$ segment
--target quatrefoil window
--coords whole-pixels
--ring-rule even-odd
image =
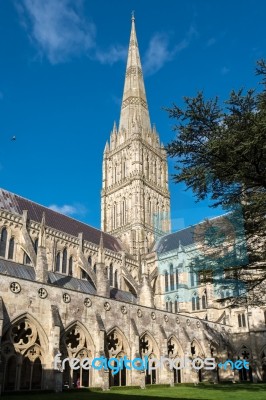
[[[71,297],[68,293],[64,293],[63,296],[63,300],[65,303],[69,303],[71,301]]]
[[[91,299],[90,298],[86,298],[85,297],[84,304],[86,307],[91,307],[92,303]]]
[[[41,288],[38,290],[38,294],[40,298],[45,299],[48,295],[48,293],[46,289],[45,288]]]
[[[10,290],[14,293],[19,293],[21,291],[21,287],[19,283],[15,282],[12,282],[10,285]]]

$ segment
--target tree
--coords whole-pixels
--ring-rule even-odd
[[[263,59],[257,62],[256,74],[262,78],[259,93],[252,89],[246,92],[242,89],[231,92],[229,99],[220,106],[218,97],[209,100],[204,98],[202,91],[195,98],[184,97],[185,106],[183,110],[174,104],[172,108],[166,108],[170,118],[175,119],[175,125],[173,129],[176,133],[176,137],[167,145],[166,149],[169,156],[176,159],[175,167],[176,171],[173,178],[176,183],[183,182],[193,191],[198,202],[210,196],[213,201],[213,207],[221,206],[226,211],[232,212],[241,206],[241,212],[238,217],[243,219],[248,255],[247,261],[238,271],[252,296],[265,281],[266,277],[266,247],[265,242],[266,220],[266,63]]]

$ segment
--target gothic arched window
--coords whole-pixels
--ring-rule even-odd
[[[93,268],[95,275],[97,271],[97,267],[95,263]]]
[[[56,256],[56,272],[60,272],[61,264],[61,255],[59,251]]]
[[[67,268],[67,250],[65,247],[63,251],[62,266],[62,273],[64,273],[65,275]]]
[[[127,171],[126,170],[126,160],[123,160],[122,169],[122,178],[124,179],[126,176]]]
[[[194,287],[195,285],[194,274],[191,268],[190,273],[190,277],[191,287]]]
[[[91,268],[92,263],[91,256],[89,256],[88,259],[88,264]]]
[[[200,299],[198,295],[196,298],[196,306],[197,310],[200,310]]]
[[[114,287],[117,288],[118,288],[118,272],[116,269],[114,276]]]
[[[172,301],[169,301],[169,310],[172,314],[173,310],[173,305]]]
[[[37,256],[38,248],[38,239],[39,238],[35,239],[34,244],[34,249]]]
[[[190,268],[190,279],[191,287],[197,286],[197,276],[193,269],[194,268]]]
[[[199,295],[198,297],[196,293],[194,293],[192,299],[192,311],[199,310],[200,310],[200,300]]]
[[[150,198],[148,203],[149,207],[149,211],[150,221],[151,226],[153,222],[152,219],[153,215],[152,217],[152,202]]]
[[[13,259],[14,257],[14,246],[15,244],[14,237],[12,237],[9,242],[8,257],[8,259]]]
[[[169,267],[170,271],[170,290],[173,291],[174,289],[174,275],[173,268],[173,264],[170,264],[170,269]]]
[[[5,257],[7,242],[7,229],[4,227],[1,232],[0,245],[0,255],[1,257]]]
[[[73,276],[71,275],[73,275],[73,258],[74,257],[70,256],[68,264],[68,268],[69,266],[68,271],[69,275]]]
[[[207,297],[206,292],[205,290],[202,296],[202,308],[205,309],[206,309],[207,305]]]
[[[114,169],[113,182],[116,183],[116,178],[117,168],[115,164]]]
[[[192,310],[193,312],[196,308],[196,299],[193,295],[192,300]]]
[[[238,314],[238,323],[239,327],[246,327],[246,320],[244,312],[243,314]]]
[[[126,202],[125,198],[123,198],[122,205],[122,225],[125,225],[126,223]]]
[[[117,207],[116,203],[114,203],[113,210],[113,229],[116,229],[117,223]]]
[[[165,273],[165,292],[168,292],[169,288],[168,276],[168,272],[166,270]]]
[[[176,280],[176,289],[178,289],[179,277],[178,273],[178,269],[177,267],[175,272]]]
[[[24,255],[23,262],[24,264],[29,265],[31,264],[31,260],[27,253],[25,252],[24,251]]]
[[[109,274],[110,286],[113,286],[113,266],[111,262],[109,269]]]

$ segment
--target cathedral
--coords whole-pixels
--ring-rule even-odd
[[[230,259],[225,257],[222,268],[206,242],[203,237],[210,225],[226,231],[231,242],[237,242],[234,223],[230,216],[225,215],[171,234],[170,201],[166,152],[155,128],[151,125],[133,15],[132,20],[125,79],[119,125],[114,125],[110,137],[104,148],[101,199],[101,231],[4,189],[0,189],[0,393],[16,391],[52,390],[57,391],[78,386],[107,389],[113,386],[137,386],[143,388],[147,385],[161,384],[170,385],[201,382],[244,381],[257,382],[266,380],[266,308],[245,306],[230,307],[227,299],[238,295],[244,289],[239,282],[235,287],[225,284],[232,281]],[[217,363],[216,369],[192,368],[172,368],[168,360],[160,368],[138,370],[123,368],[115,375],[108,369],[71,368],[66,362],[64,369],[54,363],[58,354],[63,358],[122,358],[126,356],[130,359],[147,357],[150,361],[162,357],[194,360],[213,358]],[[218,368],[218,364],[227,360],[242,360],[249,363],[249,369]],[[193,268],[203,250],[213,261],[214,269]]]

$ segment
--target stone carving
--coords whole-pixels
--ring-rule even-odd
[[[21,291],[21,287],[19,283],[15,282],[12,282],[10,285],[10,290],[14,293],[19,293]]]
[[[48,295],[48,293],[46,289],[45,288],[41,288],[38,290],[38,294],[40,298],[45,299]]]
[[[86,307],[91,307],[92,306],[92,302],[90,298],[86,298],[85,297],[84,304]]]
[[[71,297],[68,293],[64,293],[63,296],[63,301],[66,303],[70,303],[71,299]]]
[[[122,314],[126,314],[127,312],[127,310],[125,306],[121,306],[121,310]]]

